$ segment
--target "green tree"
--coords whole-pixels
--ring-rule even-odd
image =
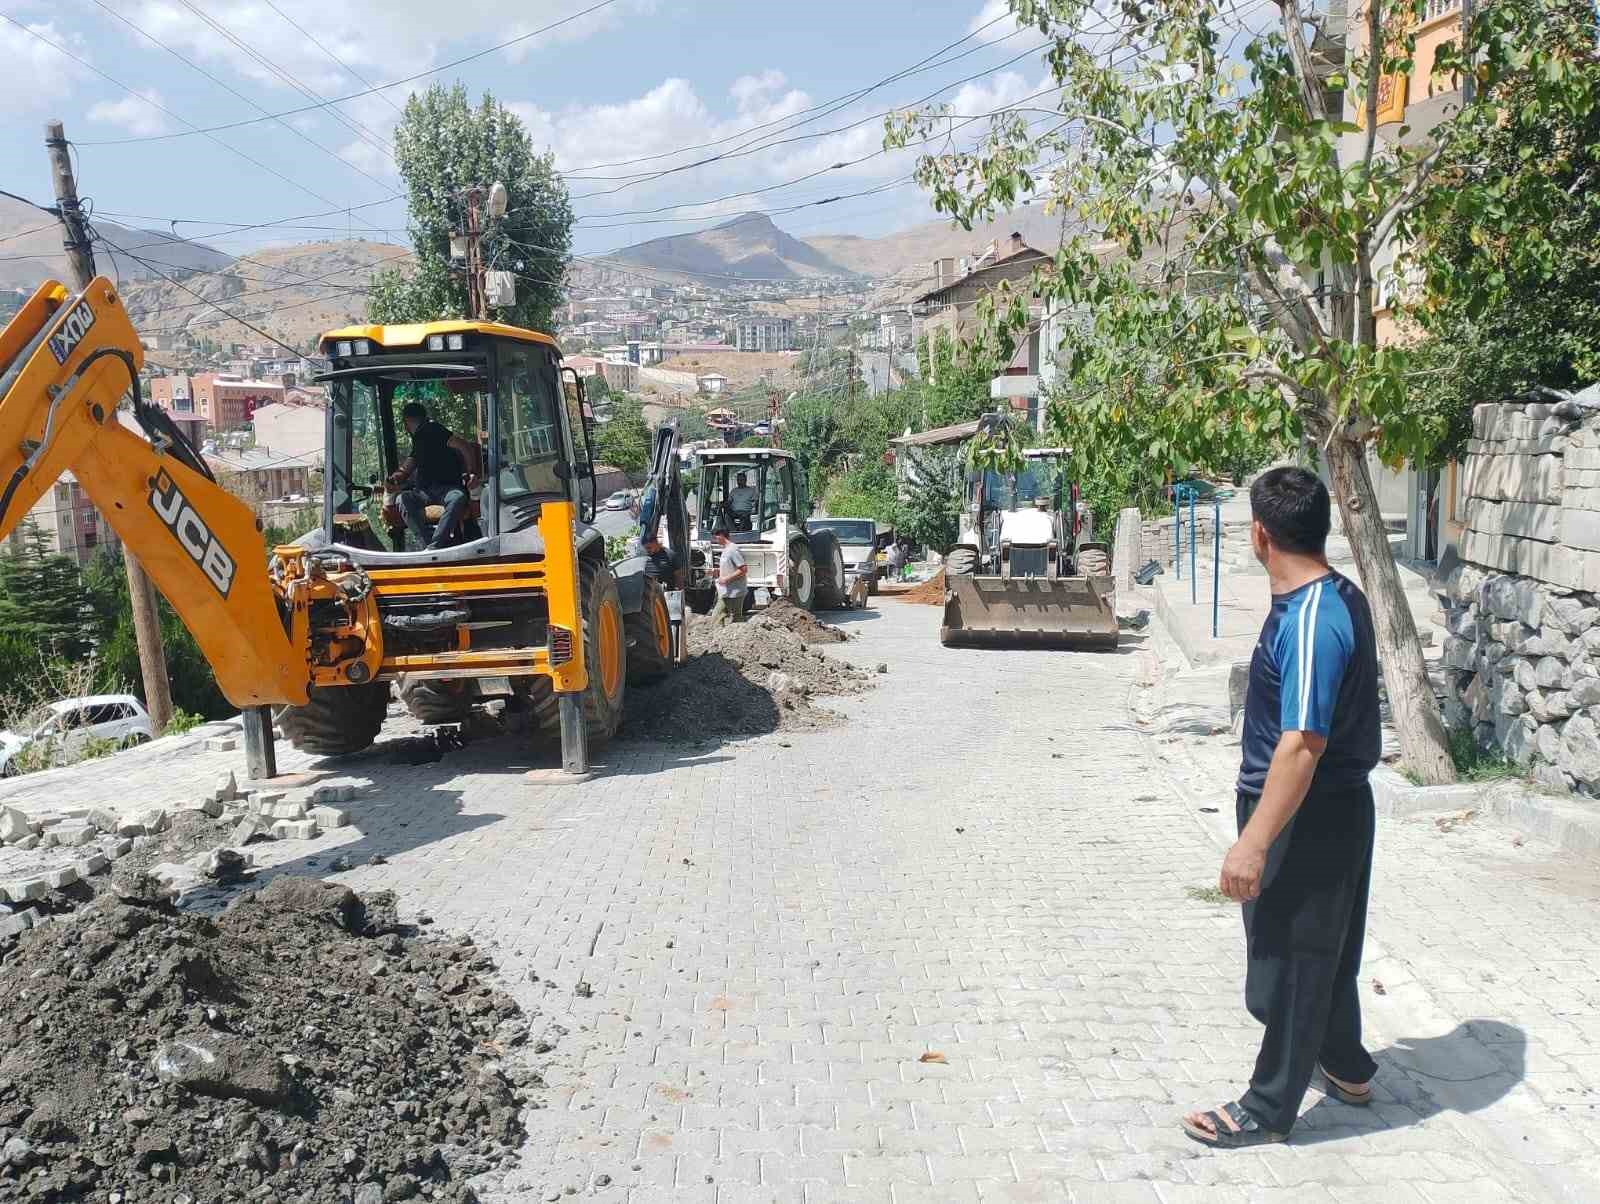
[[[1439,205],[1419,213],[1415,253],[1400,260],[1399,276],[1422,280],[1424,286],[1406,308],[1406,316],[1424,335],[1412,350],[1410,405],[1430,417],[1437,434],[1422,460],[1435,465],[1464,454],[1474,404],[1506,398],[1536,385],[1567,389],[1600,380],[1600,185],[1600,104],[1578,114],[1565,107],[1517,103],[1531,90],[1526,82],[1510,81],[1500,122],[1463,133],[1440,159],[1439,177],[1471,181],[1475,191],[1497,186],[1497,202],[1482,211]],[[1595,66],[1579,57],[1576,62],[1593,74]]]
[[[1375,0],[1350,15],[1359,32],[1346,54],[1344,21],[1331,26],[1299,0],[1279,3],[1276,29],[1253,28],[1219,0],[1151,0],[1110,10],[1092,0],[1010,0],[1019,18],[1051,40],[1047,59],[1058,86],[1054,128],[1040,133],[1018,113],[998,116],[980,148],[922,158],[917,172],[939,209],[969,224],[1040,190],[1065,212],[1069,230],[1050,273],[1036,273],[1031,289],[979,306],[979,316],[1014,332],[1025,327],[1029,293],[1063,306],[1088,305],[1096,335],[1139,351],[1126,370],[1143,376],[1156,363],[1163,389],[1150,423],[1179,455],[1213,461],[1229,424],[1244,423],[1269,438],[1309,436],[1320,448],[1375,618],[1387,691],[1407,768],[1425,782],[1450,781],[1454,770],[1415,628],[1383,528],[1365,451],[1374,442],[1385,457],[1414,456],[1429,446],[1433,424],[1409,405],[1407,350],[1378,344],[1373,264],[1392,239],[1407,241],[1447,208],[1481,221],[1502,211],[1504,195],[1533,169],[1523,163],[1482,178],[1439,174],[1452,149],[1490,129],[1511,109],[1558,108],[1581,115],[1595,106],[1592,9],[1577,0],[1535,0],[1479,7],[1473,26],[1475,95],[1422,140],[1380,140],[1377,115],[1382,77],[1409,69],[1426,0]],[[927,113],[890,121],[887,142],[899,146],[935,132],[942,117]],[[1461,47],[1447,43],[1435,63],[1440,74],[1463,72]],[[1488,282],[1457,281],[1450,290],[1481,295]],[[1347,90],[1362,121],[1344,120]]]
[[[15,529],[16,551],[0,557],[0,633],[35,656],[58,657],[71,661],[83,657],[93,645],[94,620],[78,567],[68,558],[51,551],[42,529],[29,517]]]
[[[963,476],[960,452],[952,448],[907,449],[909,464],[901,492],[898,523],[901,533],[913,541],[945,553],[955,541],[958,534]]]
[[[434,85],[426,93],[411,95],[394,136],[395,155],[406,190],[415,263],[411,270],[390,270],[375,276],[369,298],[369,316],[378,323],[413,322],[468,316],[465,279],[450,270],[449,245],[451,232],[465,229],[464,189],[504,183],[509,201],[504,218],[488,227],[482,244],[486,266],[516,272],[516,305],[496,312],[497,320],[532,329],[549,330],[569,259],[573,214],[565,185],[555,170],[553,155],[536,156],[521,120],[486,92],[476,108],[470,104],[463,85]]]
[[[635,399],[623,395],[613,404],[610,420],[598,428],[595,443],[595,453],[599,463],[610,465],[631,473],[642,471],[648,466],[653,443],[650,429],[644,419],[641,404]]]
[[[784,447],[795,454],[806,473],[811,497],[818,498],[823,495],[828,480],[850,448],[841,418],[841,404],[832,396],[809,394],[795,397],[785,405],[783,412],[782,442]]]
[[[993,408],[990,393],[991,382],[1000,370],[1000,358],[994,341],[987,332],[979,331],[971,338],[956,342],[944,331],[939,330],[927,348],[927,368],[923,374],[922,396],[926,426],[932,428],[972,421]]]

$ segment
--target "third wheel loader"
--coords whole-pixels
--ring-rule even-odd
[[[1011,644],[1071,648],[1115,648],[1119,638],[1109,546],[1079,539],[1082,532],[1077,489],[1068,472],[1069,452],[1061,448],[1026,448],[1022,467],[1011,473],[978,468],[967,474],[957,543],[945,558],[945,604],[939,639],[946,646]],[[988,414],[980,422],[979,435],[996,432],[1007,419]]]

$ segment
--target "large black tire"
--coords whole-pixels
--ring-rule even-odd
[[[787,599],[796,606],[807,611],[815,611],[817,599],[815,566],[809,546],[802,539],[791,545],[789,550],[788,585]]]
[[[608,565],[586,558],[580,561],[580,600],[588,683],[581,697],[590,754],[605,745],[616,734],[621,722],[627,676],[628,651],[624,623],[615,579]],[[532,722],[544,736],[560,742],[559,702],[549,677],[531,677],[528,698]],[[601,640],[606,638],[614,640],[615,680],[608,692],[602,669]]]
[[[841,547],[832,533],[820,533],[814,537],[812,546],[816,576],[816,600],[818,609],[844,609],[848,607],[844,559]]]
[[[413,717],[427,725],[441,725],[462,723],[467,719],[475,694],[469,681],[441,681],[404,675],[397,684],[399,697]]]
[[[640,610],[624,617],[624,625],[627,647],[626,674],[628,685],[641,685],[658,680],[667,674],[672,667],[670,621],[664,592],[657,580],[645,578]]]
[[[283,734],[297,750],[320,756],[337,756],[356,752],[368,747],[375,741],[384,721],[390,694],[388,682],[354,686],[310,686],[308,702],[303,706],[283,706],[277,710],[275,720]]]
[[[976,550],[969,547],[955,547],[947,554],[944,563],[945,576],[971,576],[977,569],[978,559]]]

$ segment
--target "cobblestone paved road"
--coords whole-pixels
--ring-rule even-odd
[[[1175,677],[1154,633],[1116,655],[940,650],[936,610],[887,601],[850,623],[861,636],[840,654],[890,669],[872,693],[840,704],[852,721],[833,729],[688,749],[625,744],[610,753],[607,775],[582,786],[530,787],[507,740],[479,744],[436,765],[396,766],[384,748],[338,768],[374,786],[351,806],[356,827],[307,846],[264,846],[296,871],[320,872],[334,843],[391,860],[340,876],[356,887],[397,887],[405,904],[491,944],[514,992],[540,1015],[546,1087],[522,1167],[488,1193],[496,1201],[578,1198],[614,1201],[1053,1201],[1238,1202],[1600,1200],[1595,872],[1474,824],[1454,833],[1383,820],[1366,999],[1381,1070],[1377,1105],[1363,1112],[1312,1096],[1294,1140],[1285,1147],[1216,1155],[1185,1140],[1176,1123],[1184,1108],[1236,1097],[1259,1035],[1241,1003],[1243,943],[1236,910],[1187,895],[1216,881],[1231,752],[1215,729],[1213,683]]]

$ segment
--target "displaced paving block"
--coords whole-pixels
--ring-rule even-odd
[[[135,818],[143,823],[145,835],[155,835],[170,829],[170,816],[168,810],[162,807],[151,807],[137,813]]]
[[[0,809],[0,841],[7,843],[15,843],[38,831],[39,827],[22,812],[14,808],[7,806]]]
[[[79,881],[79,875],[76,869],[70,866],[63,866],[46,871],[44,876],[46,881],[52,889],[62,889]]]
[[[237,740],[233,737],[228,736],[224,737],[210,737],[205,740],[204,746],[207,751],[216,752],[229,752],[237,750]]]
[[[145,829],[142,821],[134,816],[130,815],[119,819],[114,830],[115,834],[120,837],[129,838],[145,835]]]
[[[13,913],[0,914],[0,939],[18,936],[34,926],[33,911],[24,910]]]
[[[300,820],[306,818],[307,808],[305,803],[301,801],[284,801],[265,805],[258,811],[262,817],[274,820]]]
[[[14,842],[12,847],[22,850],[31,850],[38,847],[41,842],[41,838],[37,835],[30,835]]]
[[[235,828],[230,837],[230,844],[241,848],[255,840],[269,840],[275,838],[270,822],[255,816],[246,816]]]
[[[220,818],[225,810],[225,803],[213,797],[206,797],[183,805],[179,809],[186,812],[203,814],[209,818]]]
[[[224,774],[219,776],[215,781],[211,797],[218,802],[224,802],[229,801],[237,797],[238,793],[236,777],[231,770]]]
[[[6,880],[0,883],[0,901],[7,901],[13,903],[23,903],[43,898],[49,892],[49,886],[41,876],[35,878]]]
[[[103,853],[95,852],[75,862],[74,867],[78,871],[80,878],[86,878],[102,872],[110,866],[110,859]]]
[[[252,791],[248,796],[247,803],[248,810],[254,814],[263,814],[263,808],[283,802],[286,797],[285,791]]]
[[[320,833],[315,821],[307,819],[293,820],[277,820],[272,827],[273,834],[280,839],[293,839],[308,840],[316,838]]]
[[[101,846],[110,860],[115,861],[133,851],[134,845],[132,839],[121,838]]]
[[[326,784],[315,787],[310,793],[310,801],[315,804],[323,804],[348,801],[355,796],[355,786],[347,784]]]
[[[104,808],[95,808],[89,812],[87,817],[89,822],[102,833],[115,834],[119,820],[116,814]]]
[[[348,825],[349,819],[348,813],[342,809],[329,806],[315,806],[308,811],[307,817],[317,823],[324,830],[340,828]]]
[[[91,824],[79,822],[77,823],[66,823],[55,829],[54,834],[59,845],[66,847],[81,847],[94,841],[98,834],[97,829]]]

